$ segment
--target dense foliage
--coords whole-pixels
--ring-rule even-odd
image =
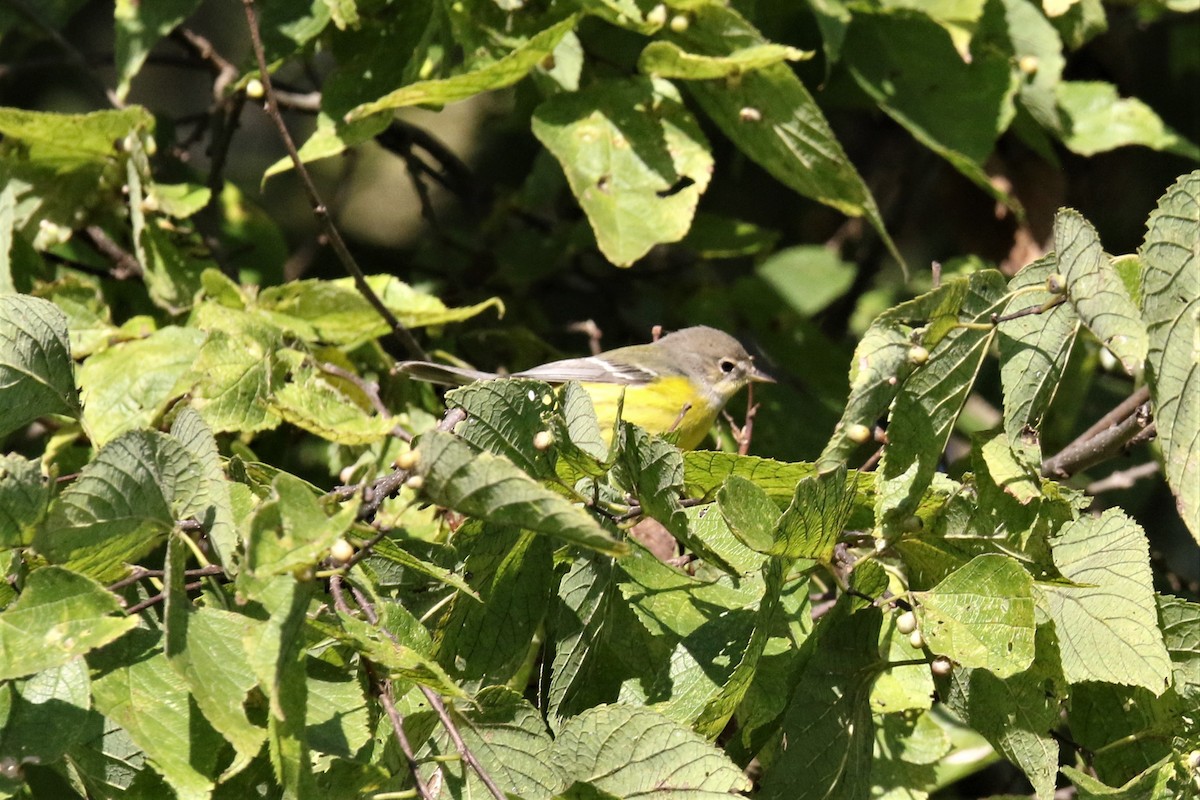
[[[41,798],[517,798],[529,800],[980,797],[1178,798],[1200,796],[1200,177],[1196,2],[771,0],[151,0],[8,2],[0,15],[0,649],[0,796]],[[513,378],[443,392],[398,374],[396,361],[425,356],[515,370],[575,349],[647,340],[651,324],[711,324],[742,336],[780,383],[760,388],[695,452],[619,420],[609,440],[584,389]],[[407,169],[416,203],[397,201],[391,161]]]

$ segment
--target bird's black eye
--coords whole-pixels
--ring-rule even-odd
[[[735,361],[731,359],[722,359],[719,363],[719,367],[723,373],[727,374],[733,372],[737,365]]]

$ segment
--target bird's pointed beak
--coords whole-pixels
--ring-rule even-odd
[[[777,380],[772,376],[761,369],[756,365],[752,364],[750,375],[751,381],[765,383],[777,383]]]

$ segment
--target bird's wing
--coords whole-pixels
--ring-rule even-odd
[[[466,385],[481,380],[490,380],[499,377],[498,374],[445,365],[424,361],[406,361],[397,364],[396,369],[414,379],[432,383],[455,386]]]
[[[522,372],[514,373],[513,377],[529,378],[554,383],[570,381],[624,385],[640,385],[648,383],[658,375],[654,371],[609,358],[593,357],[585,357],[551,362]]]

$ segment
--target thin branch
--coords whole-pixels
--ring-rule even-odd
[[[367,397],[372,406],[381,417],[388,418],[392,417],[390,410],[384,405],[379,395],[379,388],[377,383],[365,380],[360,376],[337,365],[327,362],[316,362],[317,368],[326,373],[342,379],[354,385]],[[406,441],[410,441],[412,437],[405,432],[404,437]]]
[[[473,769],[496,800],[507,800],[506,796],[480,763],[473,753],[466,745],[453,721],[450,717],[440,697],[428,687],[418,686],[420,690],[437,714],[440,721],[464,761]]]
[[[1059,452],[1042,463],[1041,472],[1044,476],[1063,480],[1084,469],[1114,456],[1153,433],[1153,427],[1147,403],[1149,399],[1149,388],[1142,387],[1107,414]]]
[[[165,570],[148,569],[139,566],[133,568],[130,575],[111,584],[106,587],[109,591],[116,591],[149,577],[161,578],[165,576]],[[184,573],[186,577],[203,577],[219,575],[223,573],[223,568],[217,565],[210,565],[204,567],[188,570]]]
[[[1153,460],[1124,470],[1117,471],[1105,477],[1092,482],[1085,489],[1086,493],[1094,496],[1108,491],[1131,488],[1138,481],[1144,478],[1152,476],[1158,473],[1160,469],[1158,463]]]
[[[1057,295],[1041,305],[1032,306],[1004,315],[993,314],[990,322],[994,325],[1013,320],[1026,316],[1042,314],[1066,302],[1066,297],[1063,295]]]
[[[393,335],[410,357],[423,360],[427,356],[411,333],[383,303],[367,283],[363,272],[350,253],[302,160],[278,108],[267,63],[254,0],[242,0],[260,78],[264,86],[267,113],[274,123],[307,195],[314,213],[340,262],[352,277],[358,290],[389,325]]]
[[[378,696],[388,717],[398,744],[412,776],[418,795],[424,800],[433,800],[433,796],[428,788],[422,780],[418,771],[419,767],[414,751],[404,731],[403,724],[403,718],[396,706],[390,680],[380,680],[372,674],[372,681],[376,686]]]
[[[123,248],[114,240],[98,225],[89,225],[83,230],[90,242],[104,255],[112,261],[114,265],[110,272],[110,276],[116,280],[126,280],[143,276],[143,270],[141,265],[134,256]]]

